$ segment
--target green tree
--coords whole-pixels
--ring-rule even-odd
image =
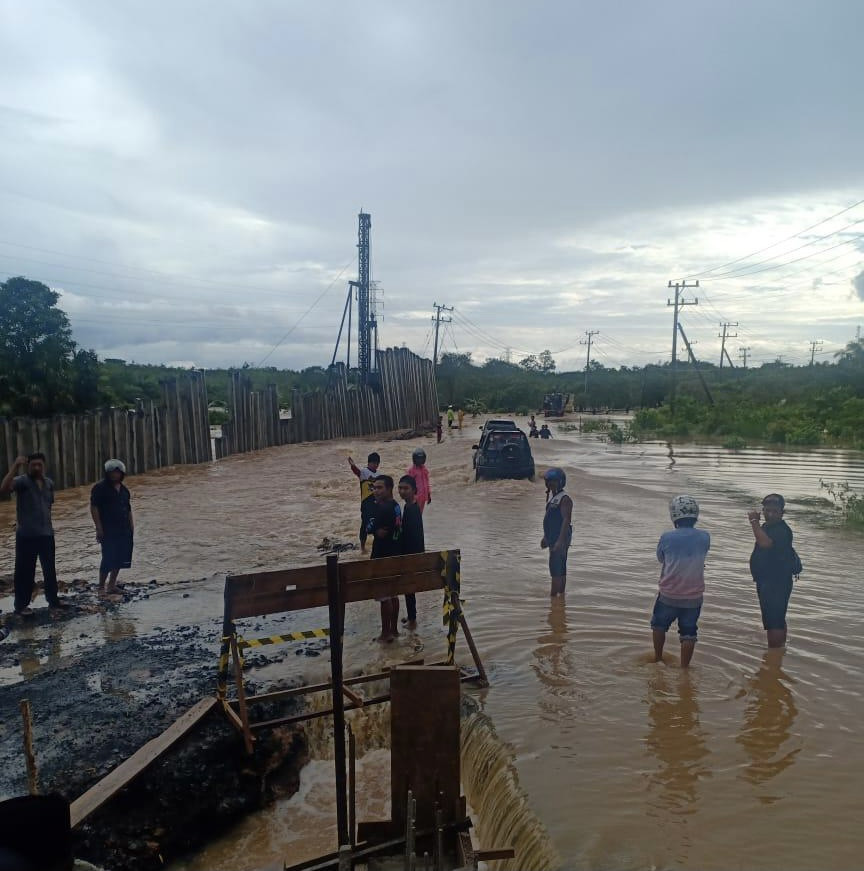
[[[537,356],[532,354],[525,357],[519,361],[519,366],[525,371],[534,373],[542,371],[541,364]]]
[[[60,296],[44,284],[18,276],[0,284],[0,395],[0,404],[11,414],[47,415],[70,404],[70,372],[76,348],[67,316],[57,305]]]
[[[550,350],[546,349],[541,352],[537,358],[540,372],[551,373],[556,370],[556,364],[553,358]]]

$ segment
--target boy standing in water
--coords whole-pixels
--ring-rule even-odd
[[[374,503],[367,530],[373,537],[371,558],[375,559],[396,556],[401,553],[401,509],[393,497],[394,480],[389,475],[378,475],[373,483]],[[383,642],[392,642],[398,635],[398,621],[399,601],[398,597],[385,597],[378,600],[381,608],[382,631],[377,640]]]
[[[563,491],[566,484],[566,475],[561,468],[551,468],[543,475],[547,488],[547,501],[543,524],[544,535],[541,541],[541,548],[549,550],[549,567],[551,578],[551,590],[550,594],[552,598],[564,595],[566,584],[566,572],[568,551],[572,536],[572,499]]]
[[[655,661],[661,662],[667,632],[673,622],[677,620],[681,651],[681,668],[687,668],[692,658],[697,638],[697,624],[703,602],[705,561],[710,545],[710,536],[705,530],[695,529],[700,507],[692,496],[680,495],[671,500],[669,510],[675,529],[664,533],[660,538],[656,553],[661,566],[659,589],[651,620]]]
[[[418,501],[418,490],[416,481],[410,474],[401,478],[399,482],[399,495],[403,500],[401,538],[402,547],[400,551],[404,554],[413,554],[425,552],[425,544],[422,514],[422,506]],[[417,625],[416,594],[409,593],[405,595],[407,615],[403,622],[409,630],[415,630]]]
[[[426,466],[427,454],[422,448],[418,448],[413,451],[412,456],[413,465],[407,470],[406,475],[414,479],[416,495],[416,501],[420,512],[422,513],[427,504],[431,504],[431,490],[429,478],[429,472]]]
[[[367,528],[374,502],[373,484],[380,462],[380,456],[376,451],[368,455],[366,467],[362,469],[356,466],[352,458],[348,456],[348,462],[353,473],[358,477],[360,485],[361,511],[361,523],[359,536],[361,544],[361,552],[366,553]]]
[[[762,500],[762,513],[766,522],[760,526],[760,511],[754,510],[749,512],[748,517],[755,540],[755,546],[750,558],[750,568],[753,579],[756,584],[762,618],[769,648],[777,648],[785,645],[787,634],[786,614],[793,584],[793,575],[800,571],[800,564],[793,548],[793,532],[783,519],[785,500],[781,494],[769,494]]]

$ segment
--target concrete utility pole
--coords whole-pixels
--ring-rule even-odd
[[[697,343],[689,341],[683,328],[679,322],[678,327],[680,332],[688,353],[690,361],[700,381],[710,404],[714,405],[713,397],[703,376],[698,366],[698,362],[692,349],[692,345]]]
[[[674,300],[667,299],[667,306],[674,306],[673,325],[671,372],[672,377],[670,395],[670,408],[674,415],[677,373],[677,348],[679,313],[681,307],[687,305],[698,305],[698,298],[687,300],[683,299],[683,295],[687,289],[694,289],[699,287],[699,281],[691,282],[685,280],[676,282],[668,281],[668,288],[674,290]]]
[[[815,363],[815,356],[817,349],[822,347],[824,343],[820,340],[810,340],[810,354],[811,352],[810,366],[813,366]]]
[[[725,322],[720,324],[723,333],[717,335],[721,338],[721,348],[719,368],[723,369],[724,357],[728,362],[730,368],[735,368],[726,349],[726,342],[727,338],[735,338],[739,334],[727,332],[730,328],[739,326],[738,322]]]
[[[743,367],[746,371],[747,367],[747,361],[748,353],[753,349],[749,347],[739,347],[738,356],[743,359]]]
[[[435,325],[434,347],[433,360],[433,366],[437,368],[438,362],[439,338],[439,329],[441,323],[448,323],[452,322],[452,317],[442,317],[442,312],[452,312],[454,308],[435,302],[432,307],[436,310],[432,320]]]
[[[599,334],[599,331],[593,330],[587,330],[585,333],[587,339],[578,341],[580,345],[587,345],[587,353],[585,370],[584,389],[585,394],[587,398],[588,392],[589,375],[591,358],[591,349],[593,337]]]

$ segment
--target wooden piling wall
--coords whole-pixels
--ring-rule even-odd
[[[250,380],[240,372],[233,372],[229,390],[230,419],[222,428],[222,439],[216,438],[216,458],[278,445],[372,435],[378,433],[433,425],[438,415],[437,389],[431,360],[418,357],[407,349],[397,348],[378,352],[376,359],[378,370],[367,385],[351,384],[344,364],[337,364],[329,370],[330,382],[326,390],[303,393],[295,389],[290,396],[291,418],[280,419],[279,399],[275,386],[269,386],[263,391],[252,391]]]
[[[48,475],[53,479],[58,490],[92,483],[101,478],[104,461],[116,457],[123,461],[129,474],[138,474],[154,469],[183,463],[190,464],[212,460],[206,386],[203,373],[191,372],[183,377],[162,382],[162,405],[138,399],[135,409],[108,408],[78,415],[62,414],[45,419],[17,418],[0,418],[0,475],[5,474],[17,456],[42,451],[47,457]]]

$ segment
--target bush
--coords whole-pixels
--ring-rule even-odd
[[[741,450],[747,447],[746,441],[741,437],[737,435],[732,435],[722,443],[722,447],[732,450]]]
[[[828,482],[820,479],[820,487],[828,492],[835,504],[840,509],[845,523],[851,525],[864,527],[864,495],[855,492],[846,480],[838,483]]]

